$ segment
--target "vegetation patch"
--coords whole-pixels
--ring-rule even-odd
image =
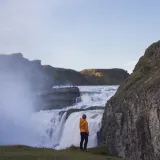
[[[43,148],[35,148],[27,146],[20,145],[16,145],[14,146],[0,146],[0,160],[77,160],[100,160],[118,160],[117,158],[106,156],[108,155],[103,154],[103,151],[100,151],[100,148],[91,149],[90,148],[88,152],[78,150],[80,149],[78,148],[73,146],[70,148],[63,150],[58,150]],[[102,152],[102,156],[101,154]]]

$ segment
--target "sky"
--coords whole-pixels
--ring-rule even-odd
[[[160,38],[160,24],[159,20],[160,10],[159,8],[160,4],[160,0],[0,0],[0,53],[7,54],[21,52],[24,56],[30,60],[40,59],[43,64],[48,64],[55,67],[70,68],[79,71],[84,69],[97,68],[122,68],[131,73],[135,65],[139,59],[144,53],[146,48],[151,44],[159,40]]]

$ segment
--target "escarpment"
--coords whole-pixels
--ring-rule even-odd
[[[106,142],[110,154],[129,159],[130,160],[159,160],[160,156],[160,40],[147,48],[144,55],[139,60],[132,73],[118,89],[117,93],[108,101],[106,105],[105,110],[102,121],[101,136],[101,142]]]

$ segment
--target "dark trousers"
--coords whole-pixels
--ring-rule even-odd
[[[86,150],[87,149],[88,139],[88,133],[84,132],[81,132],[80,135],[81,135],[80,148],[80,149],[84,149]],[[84,148],[83,147],[83,141],[84,143]]]

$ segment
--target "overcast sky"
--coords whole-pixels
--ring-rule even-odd
[[[131,72],[135,64],[144,53],[145,49],[152,43],[160,39],[160,24],[159,20],[160,10],[159,8],[160,4],[160,0],[0,0],[0,53],[7,54],[18,52],[20,52],[27,58],[31,60],[36,59],[42,60],[42,64],[49,64],[56,67],[72,68],[79,71],[80,70],[88,68],[123,68]]]

